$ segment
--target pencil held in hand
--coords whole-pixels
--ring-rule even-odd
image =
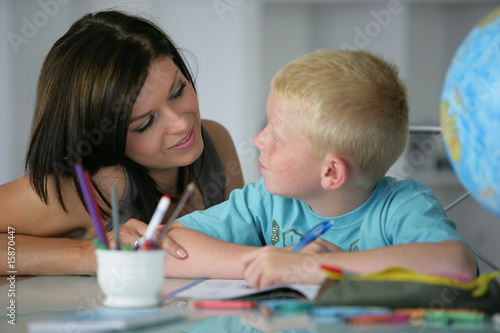
[[[316,239],[322,235],[334,224],[334,223],[333,219],[329,221],[325,221],[318,224],[310,230],[303,236],[298,244],[291,249],[292,252],[298,252],[305,247],[316,240]]]
[[[163,195],[160,200],[156,209],[151,219],[144,235],[145,242],[151,242],[155,233],[162,221],[171,203],[171,198],[167,195]]]

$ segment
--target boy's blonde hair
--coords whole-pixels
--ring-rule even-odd
[[[322,157],[328,153],[349,157],[355,163],[359,176],[359,184],[365,187],[372,187],[382,178],[403,152],[408,138],[409,107],[407,100],[406,87],[398,77],[398,69],[372,53],[365,51],[331,50],[319,50],[298,58],[283,67],[274,77],[271,84],[273,91],[285,98],[294,98],[299,104],[301,109],[294,126],[312,142],[314,156]]]

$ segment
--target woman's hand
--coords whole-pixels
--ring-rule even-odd
[[[130,219],[125,223],[121,225],[119,230],[120,244],[123,248],[124,245],[129,245],[133,247],[135,241],[143,236],[147,228],[147,224],[143,222],[136,219]],[[110,248],[116,248],[115,230],[113,230],[109,232],[108,231],[107,236]]]
[[[166,236],[162,238],[161,245],[160,247],[166,250],[167,252],[168,253],[174,257],[179,259],[183,259],[187,257],[187,253],[183,247],[182,247],[167,235]]]
[[[135,242],[144,235],[148,226],[146,223],[136,219],[131,219],[120,226],[120,244],[123,245],[127,244],[133,247]],[[184,259],[187,255],[186,251],[179,244],[172,240],[169,236],[165,236],[161,242],[161,248],[166,250],[172,256],[179,259]],[[107,234],[109,244],[111,248],[116,248],[115,232],[110,230]],[[152,239],[154,240],[158,237],[164,226],[160,225]]]

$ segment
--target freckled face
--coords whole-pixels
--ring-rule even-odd
[[[134,105],[128,130],[126,146],[126,156],[137,163],[142,165],[151,171],[155,171],[189,165],[199,157],[203,149],[203,142],[201,136],[201,123],[197,96],[192,86],[187,80],[169,57],[157,59],[151,63],[146,81]]]
[[[312,148],[309,140],[292,126],[299,114],[300,107],[294,99],[286,99],[271,90],[268,100],[267,107],[268,124],[254,139],[254,143],[260,151],[259,168],[263,175],[266,188],[270,193],[286,197],[307,201],[315,196],[321,188],[321,173],[322,161],[311,154]]]

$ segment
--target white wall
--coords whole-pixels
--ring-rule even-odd
[[[195,69],[202,117],[214,119],[227,127],[233,136],[247,182],[256,181],[260,176],[257,167],[258,154],[252,143],[253,138],[266,123],[265,108],[270,80],[277,70],[293,58],[320,48],[344,48],[350,46],[375,50],[396,63],[409,89],[412,124],[439,125],[439,101],[442,82],[450,59],[463,38],[477,22],[498,5],[498,0],[421,0],[417,1],[377,0],[167,0],[148,1],[6,0],[0,2],[0,121],[0,183],[10,181],[23,173],[24,154],[28,140],[37,75],[43,58],[53,43],[68,29],[70,24],[87,12],[111,7],[142,13],[151,18],[166,30],[181,47],[191,52],[196,60]],[[500,232],[500,221],[470,198],[464,204],[450,211],[450,216],[456,220],[460,231],[473,245],[500,265],[500,245],[496,240]],[[432,153],[426,154],[424,163],[412,165],[412,170],[404,175],[416,179],[431,187],[445,205],[463,193],[463,189],[450,169],[438,170],[433,167],[443,156],[442,143],[436,142]],[[17,53],[6,37],[9,32],[22,35],[27,21],[38,24],[35,32],[31,31],[26,44],[19,45]],[[380,16],[393,8],[390,16]],[[411,151],[403,157],[410,161]]]
[[[2,73],[0,81],[0,102],[1,100],[0,110],[0,184],[6,181],[16,174],[13,170],[14,163],[11,161],[13,157],[10,141],[12,141],[11,127],[13,112],[12,113],[11,96],[9,86],[9,82],[12,78],[9,71],[9,64],[6,60],[10,53],[10,49],[6,44],[6,39],[2,38],[0,46],[0,73]],[[0,5],[0,29],[2,32],[1,36],[5,36],[4,32],[8,30],[10,26],[9,13],[7,9],[8,3]]]

